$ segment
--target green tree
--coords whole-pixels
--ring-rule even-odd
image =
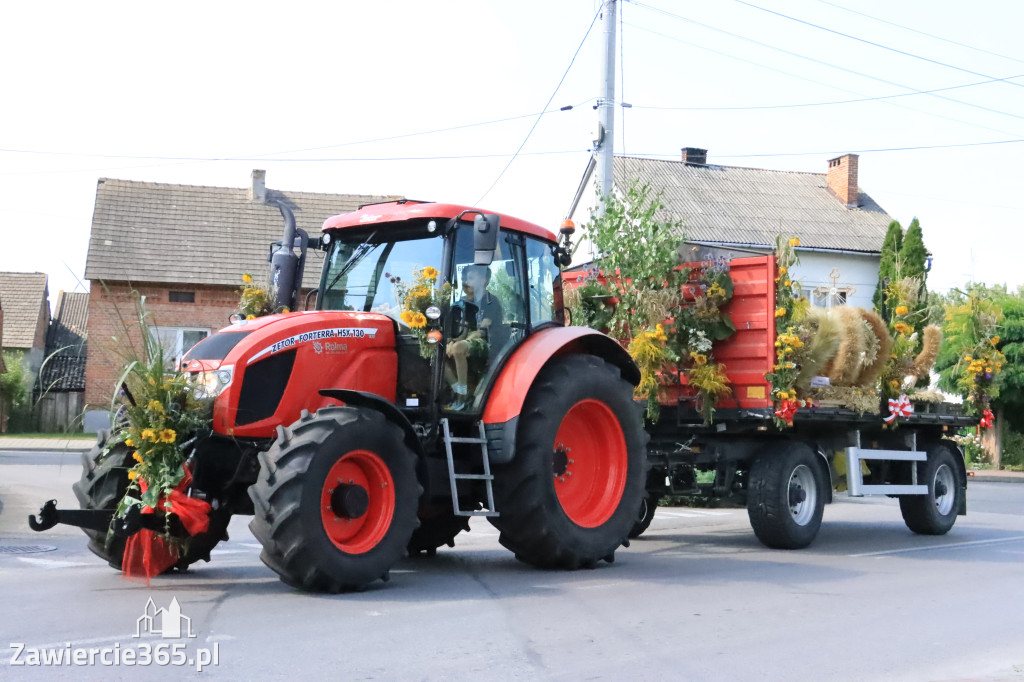
[[[927,257],[928,253],[923,241],[923,234],[918,219],[914,218],[905,233],[899,253],[899,275],[903,277],[918,277],[921,281],[921,287],[919,291],[919,300],[923,302],[927,300],[927,289],[926,285],[927,273]]]
[[[886,305],[884,293],[888,282],[896,278],[899,259],[903,243],[903,231],[899,222],[894,220],[890,224],[882,246],[878,282],[873,298],[874,308],[888,324],[891,315]]]
[[[29,373],[24,363],[24,352],[7,350],[2,354],[7,371],[0,375],[0,399],[5,407],[5,413],[10,419],[10,429],[19,430],[25,425],[20,422],[24,421],[25,414],[29,409]]]

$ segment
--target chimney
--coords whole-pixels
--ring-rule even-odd
[[[859,204],[858,173],[858,154],[847,154],[828,161],[827,176],[827,181],[830,188],[843,204],[848,208],[856,208]]]
[[[266,203],[267,193],[265,181],[266,171],[254,169],[251,174],[251,186],[248,193],[249,200],[256,203]]]
[[[709,150],[691,147],[684,147],[682,150],[682,161],[689,165],[698,165],[702,166],[707,165],[707,154]]]

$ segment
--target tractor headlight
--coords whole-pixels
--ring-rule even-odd
[[[233,367],[229,366],[225,366],[215,370],[198,372],[192,375],[190,382],[194,395],[198,399],[216,398],[231,382],[233,374]]]

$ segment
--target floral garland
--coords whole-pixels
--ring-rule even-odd
[[[270,292],[270,286],[256,286],[251,273],[243,273],[242,278],[243,284],[239,291],[239,301],[237,312],[247,320],[278,313],[290,312],[287,307],[276,307]]]
[[[770,373],[764,375],[771,385],[771,397],[775,406],[774,417],[775,424],[780,428],[791,426],[798,409],[809,405],[806,400],[798,397],[795,385],[798,377],[801,355],[807,344],[799,329],[799,324],[807,314],[809,303],[803,293],[800,284],[792,279],[791,269],[800,262],[796,249],[800,244],[799,238],[794,237],[784,242],[781,236],[776,238],[775,254],[778,271],[775,280],[776,309],[774,314],[776,327],[775,362]]]
[[[451,287],[447,282],[440,288],[436,287],[439,271],[431,265],[413,270],[413,281],[411,285],[403,281],[401,277],[384,273],[395,289],[395,295],[401,306],[400,319],[418,339],[421,357],[432,358],[435,352],[435,344],[429,343],[428,337],[429,333],[427,311],[430,307],[447,304],[450,297]]]
[[[989,428],[994,424],[991,409],[991,401],[999,395],[1002,371],[1006,363],[1006,357],[998,348],[1001,339],[997,332],[1003,317],[1002,310],[993,302],[972,292],[963,304],[947,307],[945,329],[954,342],[959,341],[963,349],[963,353],[954,370],[957,388],[965,395],[974,412],[983,416],[983,427]]]

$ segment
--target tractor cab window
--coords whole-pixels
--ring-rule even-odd
[[[556,303],[556,291],[560,293],[560,270],[554,256],[551,244],[531,237],[525,237],[525,253],[527,268],[529,300],[528,299],[530,324],[531,328],[547,323],[563,324]]]
[[[442,261],[443,240],[421,228],[399,231],[382,225],[380,230],[337,235],[326,257],[321,288],[320,309],[381,313],[393,318],[403,327],[401,294],[403,286],[411,285],[425,268],[439,269]]]
[[[500,232],[494,258],[489,266],[474,265],[473,234],[471,224],[458,228],[454,246],[451,297],[445,353],[446,359],[445,374],[449,391],[447,408],[454,411],[470,410],[503,360],[524,336],[528,325],[526,289],[527,270],[521,236],[505,231]]]

